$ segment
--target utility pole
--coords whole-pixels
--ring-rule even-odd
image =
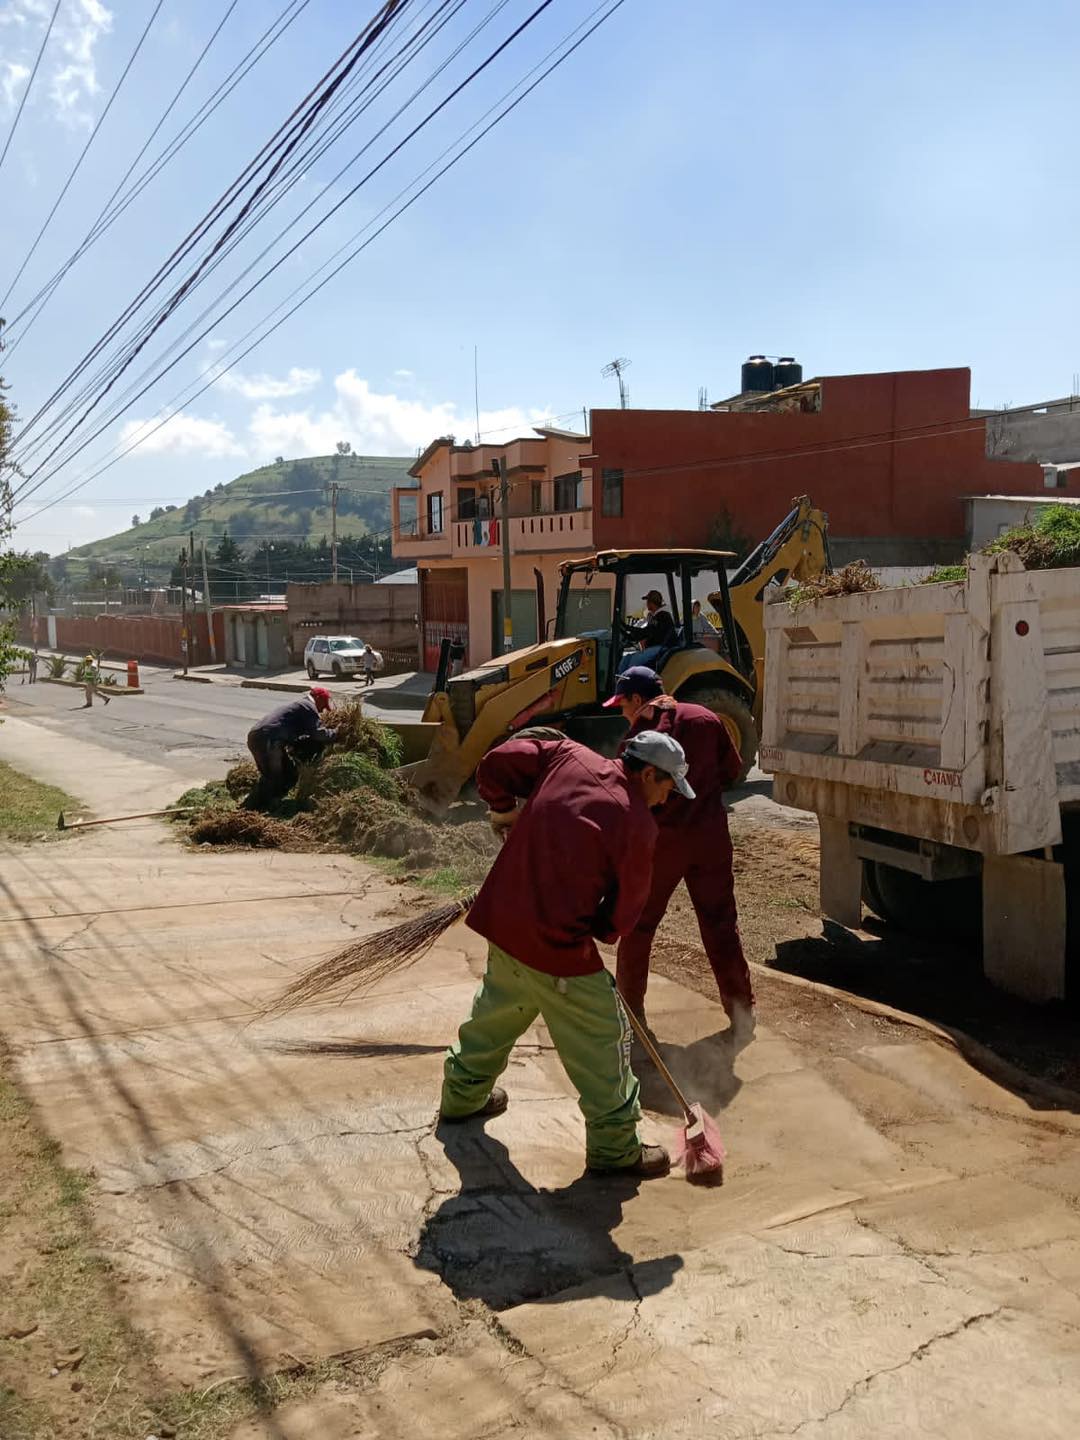
[[[181,632],[182,672],[186,676],[188,672],[188,621],[187,600],[188,554],[186,550],[182,550],[180,556],[181,580],[182,622]]]
[[[204,606],[207,619],[211,664],[216,664],[216,646],[214,634],[212,607],[208,575],[206,544],[205,538],[201,543],[202,570],[204,591]]]
[[[330,484],[331,512],[331,544],[332,582],[337,585],[338,579],[338,552],[337,529],[337,513],[339,486],[337,482],[333,480]]]
[[[506,654],[514,649],[511,607],[512,598],[509,513],[509,487],[502,461],[498,458],[494,458],[492,463],[499,482],[501,546],[502,553],[503,589],[503,649]]]

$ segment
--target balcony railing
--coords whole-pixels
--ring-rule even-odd
[[[588,507],[573,510],[511,516],[509,521],[511,546],[513,551],[538,551],[573,550],[588,548],[592,542],[592,509]],[[500,520],[487,518],[480,520],[460,520],[453,525],[454,554],[497,549],[501,545]]]

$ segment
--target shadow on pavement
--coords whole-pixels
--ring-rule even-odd
[[[1037,1094],[1037,1108],[1080,1112],[1080,1060],[1076,1016],[1060,1004],[1037,1006],[1015,999],[992,987],[984,978],[977,950],[937,944],[895,931],[870,918],[866,923],[872,938],[829,925],[825,937],[780,942],[770,968],[843,989],[931,1021],[949,1030],[960,1052],[974,1066],[1031,1104],[1033,1091],[1023,1083],[1027,1077],[1056,1090]],[[994,1060],[1026,1073],[1017,1076]]]
[[[728,1106],[743,1084],[733,1070],[737,1052],[726,1029],[683,1046],[662,1042],[658,1046],[662,1058],[689,1101],[700,1103],[707,1112],[714,1115]],[[642,1047],[635,1043],[632,1055],[632,1065],[641,1087],[641,1105],[647,1110],[681,1120],[683,1112],[670,1089],[655,1068]]]
[[[615,1243],[611,1233],[621,1222],[623,1204],[635,1196],[642,1182],[634,1177],[584,1175],[560,1190],[537,1189],[516,1170],[503,1143],[485,1134],[478,1121],[460,1125],[439,1124],[434,1134],[460,1175],[460,1193],[447,1197],[423,1225],[415,1262],[420,1268],[437,1273],[459,1299],[478,1299],[497,1311],[530,1301],[559,1302],[567,1290],[598,1280],[610,1281],[592,1292],[631,1302],[666,1289],[683,1264],[682,1256],[670,1255],[637,1263]]]

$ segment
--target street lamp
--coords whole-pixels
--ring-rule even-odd
[[[270,593],[270,556],[274,549],[273,544],[268,544],[266,548],[266,578],[267,596],[269,599]]]

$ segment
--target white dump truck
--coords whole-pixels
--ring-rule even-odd
[[[823,914],[848,927],[859,924],[863,899],[883,918],[916,930],[981,939],[985,975],[995,984],[1028,1000],[1047,1001],[1065,996],[1070,882],[1080,862],[1080,568],[1027,572],[1015,554],[972,557],[966,580],[818,599],[797,608],[780,599],[766,609],[765,701],[760,765],[773,774],[776,801],[818,814],[821,834],[821,898]],[[1080,934],[1080,892],[1072,915]]]

